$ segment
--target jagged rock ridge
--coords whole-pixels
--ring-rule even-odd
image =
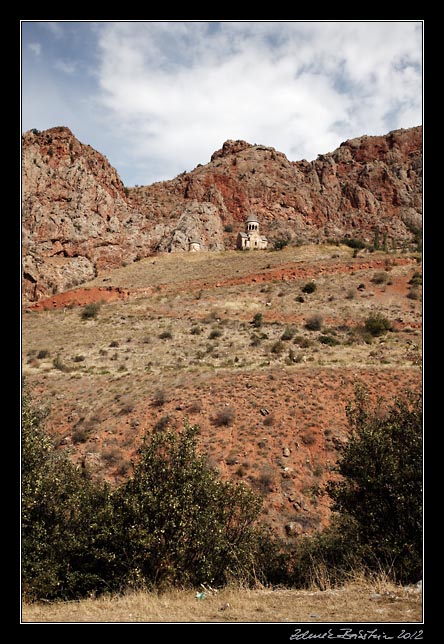
[[[236,235],[248,213],[253,210],[260,217],[262,233],[271,241],[284,238],[292,242],[303,243],[350,236],[371,242],[377,232],[398,242],[409,241],[422,227],[422,127],[394,131],[384,136],[364,136],[344,142],[339,148],[312,161],[292,162],[273,148],[240,141],[227,141],[212,156],[210,162],[171,180],[143,187],[125,188],[116,171],[104,156],[87,145],[80,143],[67,127],[56,127],[40,133],[34,130],[24,133],[22,146],[23,248],[23,295],[25,300],[34,301],[58,291],[62,291],[88,280],[100,272],[146,256],[155,251],[170,252],[187,251],[190,239],[199,238],[203,250],[218,250],[235,247]]]

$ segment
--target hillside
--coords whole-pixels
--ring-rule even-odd
[[[81,286],[28,305],[23,316],[23,375],[40,406],[49,406],[48,426],[58,445],[95,477],[107,478],[113,485],[129,475],[143,435],[165,425],[180,428],[186,419],[200,426],[199,446],[222,476],[246,482],[264,498],[263,518],[281,535],[291,539],[299,534],[310,533],[329,521],[329,508],[321,487],[334,473],[338,444],[347,438],[346,406],[352,399],[355,384],[366,384],[374,399],[382,396],[382,409],[404,390],[421,390],[422,309],[420,255],[411,252],[355,251],[344,245],[313,244],[274,251],[242,253],[237,251],[159,254],[102,274]],[[391,322],[392,331],[376,337],[365,331],[365,320],[377,312]],[[86,303],[101,303],[96,317],[81,319]]]
[[[243,229],[243,221],[251,210],[260,218],[262,233],[268,236],[270,244],[282,240],[296,244],[324,242],[328,239],[357,238],[372,243],[377,236],[393,247],[400,247],[413,241],[422,228],[422,127],[390,132],[384,136],[365,136],[346,141],[335,151],[319,155],[316,160],[292,162],[273,148],[240,141],[226,141],[209,162],[170,180],[143,187],[125,188],[114,168],[103,155],[79,141],[67,127],[56,127],[42,132],[31,130],[23,135],[22,149],[23,247],[23,299],[28,303],[61,292],[158,251],[187,251],[192,238],[200,239],[202,250],[228,250],[234,248],[237,232]]]

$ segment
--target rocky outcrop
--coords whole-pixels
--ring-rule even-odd
[[[105,157],[89,146],[79,142],[67,127],[56,127],[41,133],[34,130],[24,134],[22,149],[22,194],[23,202],[22,225],[23,265],[23,296],[30,300],[37,300],[43,296],[67,289],[92,278],[101,270],[119,266],[125,261],[132,261],[139,254],[150,248],[151,227],[146,227],[144,216],[132,207],[127,198],[127,192],[116,171]]]
[[[200,241],[200,250],[224,250],[223,237],[223,230],[218,210],[213,204],[206,202],[200,203],[194,200],[189,204],[184,207],[176,225],[171,235],[163,239],[157,249],[162,252],[167,252],[188,251],[191,239]]]
[[[221,148],[212,155],[210,163],[178,176],[173,180],[130,190],[133,204],[145,213],[154,208],[158,217],[167,217],[173,203],[183,209],[189,200],[214,204],[225,227],[237,230],[250,210],[258,214],[261,221],[261,230],[271,241],[283,238],[299,242],[316,242],[327,238],[356,237],[371,243],[376,233],[394,239],[397,243],[409,241],[420,231],[422,219],[422,127],[410,129],[394,131],[384,136],[364,136],[344,142],[336,151],[321,155],[314,161],[290,162],[285,155],[271,147],[250,144],[242,140],[225,142]],[[225,247],[234,247],[235,235],[224,234]]]
[[[125,188],[115,170],[103,155],[77,140],[68,128],[56,127],[44,132],[28,131],[23,136],[23,297],[33,301],[90,279],[99,272],[142,258],[155,251],[168,252],[187,251],[192,238],[200,240],[203,251],[235,248],[236,236],[250,210],[259,216],[262,232],[271,243],[282,239],[297,243],[317,242],[330,238],[356,237],[371,243],[377,235],[401,243],[409,242],[420,232],[422,224],[422,127],[394,131],[384,136],[364,136],[343,142],[339,148],[312,161],[290,162],[284,154],[270,147],[229,140],[211,156],[211,161],[173,179],[143,187]]]

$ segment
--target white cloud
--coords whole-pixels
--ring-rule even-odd
[[[66,74],[72,74],[76,71],[77,65],[75,61],[72,61],[63,59],[59,59],[54,62],[54,67],[60,71],[64,72]]]
[[[46,128],[65,124],[81,139],[106,154],[128,185],[170,178],[207,161],[228,137],[275,147],[293,160],[310,159],[336,148],[343,140],[364,134],[385,134],[388,130],[420,124],[422,116],[422,26],[420,22],[217,22],[38,22],[27,25],[22,46],[31,54],[23,57],[23,126]]]
[[[353,23],[243,22],[232,23],[174,22],[127,23],[106,23],[99,31],[99,54],[98,78],[101,90],[100,102],[109,114],[112,123],[124,132],[138,162],[156,158],[163,178],[208,161],[211,154],[228,138],[238,138],[275,147],[293,159],[310,158],[333,149],[344,139],[363,134],[384,133],[390,129],[419,124],[421,117],[421,24],[407,22]]]
[[[28,49],[33,52],[34,55],[38,57],[41,55],[42,47],[40,43],[38,42],[32,42],[28,44]]]

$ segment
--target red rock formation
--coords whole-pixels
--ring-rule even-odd
[[[285,155],[272,148],[240,141],[227,141],[211,156],[211,161],[173,179],[143,187],[126,189],[107,159],[87,145],[80,143],[67,128],[59,127],[40,133],[29,131],[23,135],[23,296],[32,301],[90,279],[98,272],[147,255],[151,252],[185,250],[190,237],[202,236],[203,247],[209,249],[234,248],[237,231],[250,209],[260,216],[261,230],[271,241],[283,238],[301,243],[321,241],[328,238],[356,237],[371,243],[376,233],[393,239],[397,243],[411,240],[422,227],[422,130],[421,126],[392,132],[384,136],[364,136],[344,142],[339,148],[312,161],[290,162]]]
[[[48,294],[64,290],[94,277],[98,270],[121,266],[124,261],[132,261],[140,251],[150,247],[150,236],[144,226],[144,217],[132,207],[127,198],[126,191],[115,169],[111,166],[106,158],[88,145],[81,144],[67,127],[56,127],[40,133],[34,130],[23,134],[22,165],[23,231],[22,235],[23,253],[23,294],[25,299],[35,301]]]
[[[171,207],[171,200],[182,209],[188,200],[211,203],[216,207],[223,222],[237,227],[251,208],[261,217],[261,230],[272,239],[282,236],[301,242],[317,241],[330,237],[358,237],[371,243],[376,231],[399,241],[411,240],[415,230],[421,230],[422,214],[422,127],[410,129],[394,131],[385,136],[365,136],[344,142],[336,151],[318,157],[315,161],[290,162],[284,155],[273,148],[249,144],[244,141],[226,141],[221,149],[212,154],[210,163],[178,176],[173,180],[130,190],[133,204],[146,214],[156,204],[157,217],[166,217]],[[225,235],[225,245],[233,248],[233,236]]]

